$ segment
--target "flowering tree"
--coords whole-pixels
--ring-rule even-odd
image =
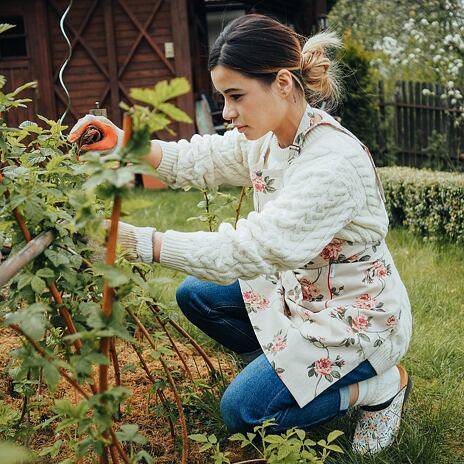
[[[351,29],[354,38],[368,50],[376,52],[371,64],[377,67],[384,78],[389,82],[396,79],[419,80],[441,84],[443,90],[440,98],[446,99],[453,110],[456,124],[464,123],[464,103],[462,91],[464,84],[464,39],[462,33],[464,29],[464,0],[436,0],[381,2],[373,0],[355,1],[339,0],[331,12],[330,19],[334,28],[343,31]],[[423,93],[431,95],[432,89],[425,89]]]

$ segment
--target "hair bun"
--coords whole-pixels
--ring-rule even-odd
[[[308,39],[304,45],[302,51],[301,70],[306,90],[306,97],[310,104],[315,105],[323,101],[327,101],[331,107],[338,101],[340,93],[339,85],[336,76],[336,63],[328,57],[326,51],[330,48],[337,48],[341,46],[341,41],[335,32],[321,32]]]

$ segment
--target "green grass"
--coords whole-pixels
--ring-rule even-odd
[[[414,387],[406,408],[400,433],[394,445],[374,458],[362,458],[352,455],[349,450],[351,435],[354,429],[355,417],[354,413],[313,432],[316,436],[323,436],[329,430],[338,428],[344,431],[346,436],[339,441],[347,453],[332,461],[341,464],[356,463],[413,464],[464,464],[464,319],[464,249],[452,244],[440,244],[428,243],[404,230],[392,230],[387,241],[400,273],[408,290],[413,310],[414,330],[412,342],[403,363],[413,378]],[[200,211],[196,206],[203,194],[195,191],[134,191],[133,195],[124,203],[125,221],[140,225],[152,225],[163,231],[171,228],[181,231],[205,230],[205,225],[197,222],[185,222],[188,217],[198,215]],[[175,289],[185,276],[181,273],[163,269],[158,266],[153,273],[173,280],[160,286],[158,299],[172,309],[172,317],[180,320],[198,340],[210,350],[215,349],[215,344],[184,320],[175,303]],[[249,199],[243,211],[249,211],[250,205]]]

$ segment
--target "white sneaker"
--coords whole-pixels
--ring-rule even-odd
[[[357,423],[353,439],[352,447],[353,451],[361,455],[368,454],[375,454],[392,444],[395,437],[399,430],[403,406],[408,396],[412,386],[412,382],[403,366],[397,365],[400,375],[400,390],[392,399],[382,404],[371,406],[361,406],[361,415]]]

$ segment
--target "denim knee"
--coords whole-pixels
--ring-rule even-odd
[[[242,409],[243,405],[241,402],[236,400],[233,395],[229,394],[227,389],[224,393],[221,399],[220,404],[220,409],[221,415],[227,428],[230,433],[234,433],[243,432],[248,429]]]
[[[179,286],[176,290],[176,300],[178,304],[184,315],[188,318],[189,314],[193,312],[193,303],[198,298],[196,298],[198,291],[197,279],[189,275]],[[197,310],[199,308],[194,308]],[[199,307],[201,308],[201,304]]]

